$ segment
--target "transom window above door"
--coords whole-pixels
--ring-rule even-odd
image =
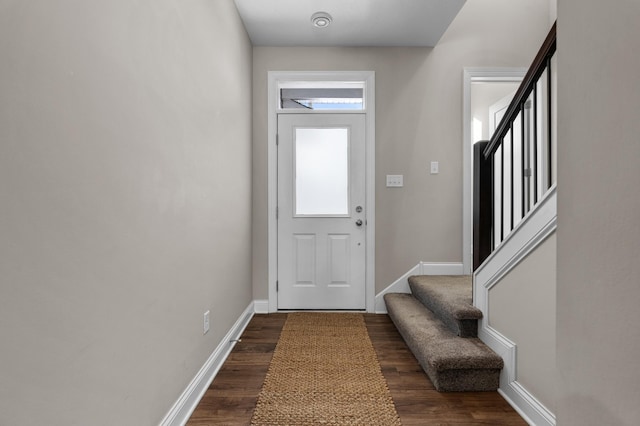
[[[364,82],[297,82],[281,84],[279,90],[279,110],[336,111],[361,111],[365,109]]]

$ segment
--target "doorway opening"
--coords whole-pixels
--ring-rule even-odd
[[[527,72],[527,68],[465,68],[463,75],[463,230],[462,254],[464,274],[472,274],[473,244],[472,238],[473,232],[473,213],[472,209],[473,167],[472,161],[473,155],[473,144],[479,140],[488,140],[492,134],[491,125],[495,126],[495,111],[490,111],[490,107],[495,106],[500,101],[508,98],[509,94],[515,92]]]
[[[269,312],[294,309],[334,310],[341,309],[374,311],[375,291],[374,261],[375,257],[375,102],[374,72],[269,72],[268,79],[268,210],[268,240]],[[335,194],[330,205],[317,206],[318,194]],[[328,162],[313,173],[314,164],[325,157]]]

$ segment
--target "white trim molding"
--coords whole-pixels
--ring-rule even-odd
[[[375,296],[375,313],[382,314],[387,313],[386,306],[384,302],[383,296],[388,293],[411,293],[407,279],[413,275],[462,275],[463,268],[462,263],[443,263],[421,262],[415,266]]]
[[[421,275],[464,275],[464,270],[462,263],[452,263],[454,262],[446,263],[421,262]]]
[[[538,204],[516,227],[503,242],[476,271],[473,278],[474,292],[474,305],[484,313],[479,323],[478,337],[504,359],[504,368],[501,375],[499,392],[529,424],[537,426],[556,426],[555,415],[550,411],[517,381],[517,345],[487,323],[490,316],[489,290],[500,282],[502,278],[514,268],[549,237],[557,229],[557,188],[555,184],[545,195]]]
[[[366,201],[365,205],[366,219],[366,239],[367,243],[366,254],[367,263],[366,268],[366,306],[367,312],[374,312],[375,306],[375,167],[375,71],[268,71],[268,78],[268,184],[268,312],[274,312],[278,311],[276,286],[277,276],[277,222],[276,218],[277,196],[277,153],[276,142],[278,107],[279,85],[288,82],[326,82],[330,81],[343,82],[356,81],[365,83],[365,109],[357,112],[366,114]]]
[[[257,314],[265,314],[269,313],[269,301],[267,300],[255,300],[254,303],[254,312]]]
[[[254,308],[255,304],[253,300],[240,316],[186,388],[158,426],[184,426],[225,361],[254,314]]]
[[[462,256],[465,274],[471,274],[472,270],[472,230],[473,218],[472,203],[473,151],[471,131],[472,120],[471,113],[471,87],[472,83],[491,82],[520,82],[524,77],[528,68],[464,68],[463,75],[463,193],[463,238],[462,245],[463,249]]]
[[[523,418],[529,425],[536,426],[556,426],[556,416],[544,406],[517,381],[513,381],[497,390],[507,401]]]

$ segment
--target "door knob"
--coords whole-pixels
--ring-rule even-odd
[[[355,225],[359,227],[362,226],[363,222],[361,219],[357,219],[359,220],[356,220]]]

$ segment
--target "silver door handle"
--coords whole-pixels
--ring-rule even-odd
[[[357,219],[359,220],[356,220],[355,225],[359,227],[363,225],[363,221],[361,219]]]

